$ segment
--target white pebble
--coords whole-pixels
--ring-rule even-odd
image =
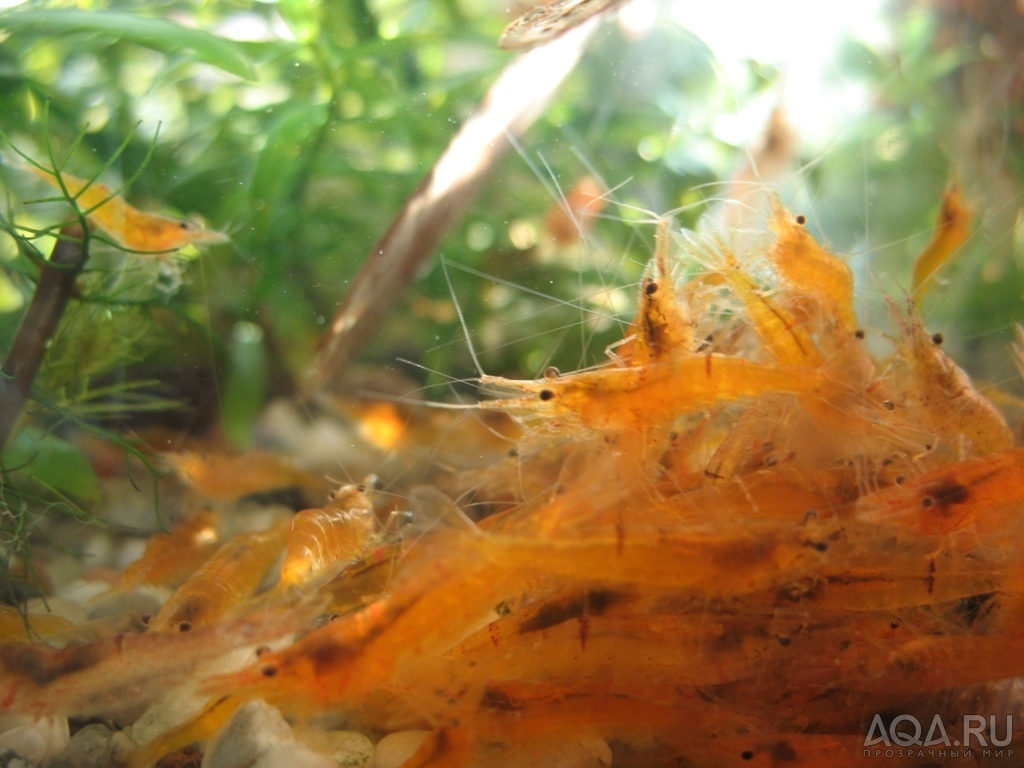
[[[61,753],[67,747],[70,737],[67,717],[49,717],[35,718],[24,715],[10,715],[0,718],[0,754],[10,750],[32,764],[38,764]]]
[[[292,730],[279,711],[262,700],[253,700],[241,706],[209,746],[202,761],[202,768],[249,768],[263,753],[276,746],[296,744]]]
[[[374,752],[373,742],[366,736],[358,732],[350,731],[330,730],[326,731],[304,732],[299,734],[300,740],[318,752],[328,755],[342,768],[369,768],[372,764]]]
[[[299,743],[278,744],[265,750],[253,764],[251,768],[337,768],[337,763],[329,757],[311,750]]]
[[[389,734],[381,739],[374,747],[373,768],[397,768],[415,753],[431,732],[424,730],[407,730]]]

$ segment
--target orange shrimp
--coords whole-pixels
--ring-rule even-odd
[[[108,187],[95,181],[89,182],[63,172],[58,173],[32,165],[27,165],[30,171],[54,187],[61,188],[61,181],[86,217],[123,247],[131,250],[154,253],[163,253],[179,249],[189,244],[204,245],[218,244],[230,242],[230,238],[223,233],[204,229],[192,222],[158,215],[138,210],[130,205]]]
[[[373,504],[367,492],[375,480],[372,476],[359,485],[344,485],[332,494],[329,503],[322,508],[300,511],[292,519],[280,577],[282,587],[294,586],[306,583],[315,575],[330,569],[335,571],[355,561],[376,531],[377,525]]]
[[[906,405],[909,417],[939,435],[956,437],[970,443],[970,449],[951,440],[951,447],[960,452],[962,458],[1008,449],[1013,445],[1013,435],[1004,418],[988,399],[974,388],[968,375],[941,349],[942,334],[929,335],[918,318],[913,300],[908,298],[906,314],[900,312],[895,302],[889,301],[890,312],[897,327],[897,353],[907,369],[902,386],[906,394]]]
[[[169,532],[156,534],[149,539],[141,558],[127,566],[117,584],[113,588],[114,593],[127,592],[142,584],[151,584],[175,588],[210,559],[219,537],[217,527],[219,516],[211,510],[202,509]]]
[[[668,218],[659,222],[656,237],[656,253],[641,284],[638,313],[624,340],[612,348],[616,350],[612,357],[629,365],[642,365],[661,360],[677,354],[694,352],[697,347],[694,321],[678,298],[669,261],[669,253],[672,241],[671,222]]]
[[[854,309],[854,285],[852,272],[846,263],[823,248],[805,228],[805,217],[794,216],[782,206],[778,199],[773,199],[771,225],[777,236],[776,242],[768,249],[767,256],[789,288],[816,301],[820,307],[830,314],[834,313],[843,331],[851,333],[859,327]]]
[[[62,616],[48,613],[42,614],[35,613],[27,616],[13,606],[0,604],[0,642],[30,642],[34,639],[33,635],[43,637],[64,633],[74,629],[74,624],[68,619]]]
[[[954,181],[944,191],[934,231],[930,240],[915,260],[912,281],[912,294],[919,298],[928,292],[942,267],[964,244],[970,235],[973,212],[964,200],[959,185]]]
[[[911,478],[899,485],[864,496],[857,503],[857,514],[860,519],[879,524],[892,524],[908,527],[919,535],[944,535],[970,527],[980,535],[997,531],[1016,516],[1024,499],[1024,449],[1012,449],[944,466],[918,477]],[[1015,529],[1010,535],[1018,535]]]
[[[289,521],[280,521],[265,532],[241,534],[225,542],[208,562],[179,587],[150,622],[150,630],[156,632],[179,631],[183,632],[222,620],[225,615],[257,591],[284,548],[289,525]]]
[[[482,409],[499,410],[521,416],[542,418],[554,424],[600,431],[636,432],[669,423],[680,415],[723,403],[754,397],[767,392],[810,393],[823,386],[823,379],[816,371],[803,367],[760,364],[745,359],[718,354],[677,356],[665,362],[626,368],[602,368],[535,381],[524,381],[486,375],[480,378],[482,383],[518,390],[523,397],[480,402]]]

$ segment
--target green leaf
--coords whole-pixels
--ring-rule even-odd
[[[35,426],[28,425],[12,440],[2,455],[3,465],[10,470],[19,470],[48,486],[58,491],[83,500],[96,501],[99,497],[99,482],[85,456],[73,445]]]
[[[168,20],[136,16],[128,13],[96,11],[69,8],[40,11],[10,11],[0,14],[0,29],[47,36],[76,33],[93,33],[117,39],[122,39],[169,54],[175,54],[185,50],[191,51],[197,59],[248,80],[256,80],[255,69],[238,44],[201,30],[185,27]]]

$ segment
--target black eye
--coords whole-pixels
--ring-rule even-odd
[[[180,222],[179,227],[183,230],[187,230],[189,225],[185,222]]]
[[[934,344],[938,346],[942,344],[944,339],[942,333],[936,333],[931,337]]]
[[[274,677],[278,672],[278,668],[275,666],[268,666],[263,668],[262,674],[267,677]]]
[[[191,623],[187,621],[184,621],[179,624],[179,632],[186,632],[190,631],[192,627]]]
[[[555,394],[553,390],[548,389],[544,389],[539,392],[539,398],[543,401],[548,401],[554,398]]]
[[[924,508],[931,508],[935,503],[935,499],[930,496],[925,496],[921,501],[921,506]]]
[[[795,218],[797,224],[803,226],[806,222],[806,218],[803,214],[796,216],[796,220]]]
[[[645,294],[649,296],[655,294],[658,290],[658,284],[652,281],[647,284],[644,289]]]

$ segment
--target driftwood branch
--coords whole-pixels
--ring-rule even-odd
[[[7,357],[0,371],[0,450],[5,446],[31,393],[33,384],[67,304],[74,291],[76,279],[88,259],[83,229],[75,223],[63,228],[49,260],[43,263],[35,293],[23,318]]]
[[[578,60],[598,21],[594,18],[562,36],[532,50],[510,63],[491,87],[477,112],[462,126],[438,161],[393,221],[383,238],[374,246],[319,343],[315,363],[304,387],[306,398],[342,376],[345,367],[367,343],[409,283],[432,256],[438,243],[462,216],[491,169],[511,145],[510,138],[522,135],[540,114]]]

